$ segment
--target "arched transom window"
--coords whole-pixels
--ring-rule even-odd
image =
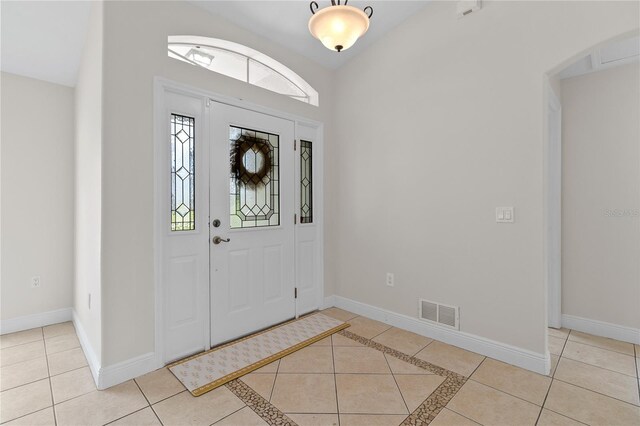
[[[289,68],[268,56],[241,44],[219,39],[196,36],[168,36],[168,55],[173,58],[222,74],[313,105],[318,107],[319,103],[318,92],[314,89],[303,79]]]

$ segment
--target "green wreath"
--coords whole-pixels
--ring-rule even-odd
[[[251,136],[243,135],[236,139],[233,143],[231,151],[231,166],[232,172],[236,179],[239,183],[255,185],[262,184],[264,178],[269,174],[272,165],[271,146],[268,140],[258,138]],[[247,170],[243,160],[245,156],[250,150],[257,154],[262,154],[263,159],[262,166],[257,171],[251,171]]]

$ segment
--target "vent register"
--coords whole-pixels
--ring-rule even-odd
[[[419,319],[439,325],[459,330],[459,308],[454,306],[446,305],[423,299],[419,299]]]

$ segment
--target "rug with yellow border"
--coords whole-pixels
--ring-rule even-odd
[[[199,396],[231,381],[329,336],[350,326],[349,324],[320,313],[316,313],[272,328],[264,331],[229,343],[177,362],[169,366],[169,370],[173,373],[194,396]]]

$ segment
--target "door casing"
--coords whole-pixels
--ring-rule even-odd
[[[167,92],[202,99],[207,107],[214,101],[276,117],[295,121],[295,140],[311,140],[314,145],[313,163],[314,175],[313,191],[314,219],[312,224],[297,224],[295,228],[295,244],[296,286],[301,282],[299,249],[304,246],[308,253],[309,244],[313,244],[312,266],[313,270],[310,285],[308,276],[305,280],[306,287],[297,293],[296,316],[322,307],[324,299],[323,248],[323,157],[324,147],[322,123],[292,114],[286,113],[239,99],[210,92],[157,76],[154,81],[154,266],[155,315],[155,364],[158,368],[163,366],[169,361],[165,355],[165,314],[164,307],[166,290],[163,266],[166,241],[166,217],[162,213],[169,205],[168,199],[169,191],[167,172],[167,166],[164,162],[163,150],[167,149],[166,130],[164,126],[167,107]],[[295,203],[297,212],[299,204],[299,156],[296,156],[295,171]],[[203,336],[203,348],[208,348],[210,343],[210,320]],[[205,140],[209,140],[207,127]]]
[[[562,134],[561,130],[562,116],[561,104],[547,81],[545,87],[547,96],[546,117],[547,144],[545,148],[545,212],[545,231],[544,235],[545,247],[545,254],[544,258],[547,300],[547,327],[558,328],[562,327],[561,314],[561,280],[562,276],[561,269],[561,237],[562,175]]]

